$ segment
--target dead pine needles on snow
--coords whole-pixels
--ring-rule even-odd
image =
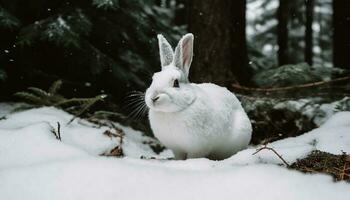
[[[108,152],[101,154],[101,156],[108,156],[119,157],[123,157],[124,155],[122,147],[123,143],[123,141],[125,134],[123,130],[119,128],[115,128],[111,131],[112,130],[106,130],[103,134],[112,139],[115,138],[119,138],[119,144]]]
[[[290,166],[291,169],[295,169],[302,172],[307,173],[322,173],[331,175],[335,181],[341,181],[346,180],[344,181],[350,182],[350,155],[344,152],[339,155],[335,155],[330,153],[324,152],[318,150],[314,150],[305,158],[299,159]]]

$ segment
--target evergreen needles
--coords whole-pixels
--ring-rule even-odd
[[[103,101],[106,95],[98,95],[94,97],[90,98],[72,98],[68,99],[59,94],[58,95],[58,91],[61,87],[62,83],[61,79],[53,83],[47,91],[39,88],[33,87],[29,87],[27,91],[23,91],[15,93],[15,97],[16,96],[36,106],[54,106],[65,110],[69,112],[75,116],[68,122],[71,123],[76,118],[81,116],[86,113],[89,109],[99,101]]]

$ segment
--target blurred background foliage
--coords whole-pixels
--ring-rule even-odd
[[[21,0],[2,0],[0,5],[1,53],[1,79],[7,83],[2,88],[2,99],[11,99],[11,93],[17,90],[22,90],[29,86],[46,87],[59,78],[63,80],[63,91],[71,96],[90,96],[99,93],[107,93],[120,98],[129,91],[136,89],[144,89],[152,73],[159,68],[156,34],[160,32],[166,34],[170,41],[175,42],[184,31],[183,27],[175,26],[172,21],[175,7],[157,5],[155,1],[97,0],[90,1],[82,0],[33,0],[29,1]]]
[[[150,83],[152,74],[160,69],[156,34],[163,33],[174,47],[184,33],[192,31],[195,35],[195,55],[190,77],[193,82],[210,81],[227,87],[238,95],[252,120],[256,134],[253,140],[255,144],[270,139],[298,135],[319,125],[330,113],[350,109],[349,98],[350,85],[348,79],[350,66],[349,46],[350,38],[346,33],[350,33],[350,1],[334,0],[217,0],[210,1],[190,0],[31,0],[0,0],[0,101],[20,101],[25,99],[36,106],[45,105],[55,105],[61,101],[76,102],[84,102],[72,114],[83,112],[86,117],[93,118],[95,112],[113,115],[119,121],[125,120],[134,109],[125,100],[133,90],[144,91]],[[128,120],[139,128],[146,130],[148,125],[146,116],[141,123],[134,119]],[[59,94],[50,95],[50,85],[60,80]],[[92,101],[98,105],[89,105]],[[293,87],[286,90],[282,87]],[[312,86],[316,81],[317,87]]]

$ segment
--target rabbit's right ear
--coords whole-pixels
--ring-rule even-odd
[[[175,50],[174,61],[175,66],[181,70],[182,70],[186,77],[188,77],[189,71],[190,66],[192,61],[193,55],[193,42],[194,38],[193,34],[189,33],[185,35],[184,35],[179,42]]]
[[[162,68],[172,63],[174,57],[174,53],[172,48],[170,44],[168,42],[164,37],[163,35],[159,34],[157,36],[159,45],[159,49],[161,65]]]

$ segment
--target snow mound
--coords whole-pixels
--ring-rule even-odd
[[[51,107],[44,107],[11,114],[8,104],[0,104],[0,114],[6,114],[5,119],[0,120],[0,199],[13,200],[35,200],[40,199],[49,200],[144,199],[254,199],[285,200],[294,199],[303,200],[316,199],[321,200],[325,199],[344,200],[350,196],[350,184],[343,182],[333,182],[330,176],[318,174],[314,175],[305,174],[277,165],[282,163],[280,159],[270,151],[264,150],[254,155],[257,147],[251,147],[238,153],[230,158],[222,161],[211,161],[207,159],[191,159],[184,161],[179,161],[160,159],[142,160],[139,156],[163,158],[172,154],[167,151],[162,156],[156,155],[146,143],[153,140],[134,130],[117,124],[125,133],[123,147],[125,158],[105,157],[99,155],[111,150],[119,144],[118,138],[112,138],[102,134],[110,128],[106,127],[98,128],[86,121],[78,119],[67,125],[72,116],[61,110]],[[304,157],[313,150],[317,149],[337,154],[343,151],[350,152],[350,112],[340,112],[329,119],[323,126],[303,135],[274,142],[268,145],[280,153],[287,162],[293,162],[297,159]],[[57,122],[61,123],[61,133],[62,141],[57,140],[51,130],[57,127]]]
[[[6,116],[6,119],[0,121],[0,158],[7,162],[0,162],[0,167],[5,166],[9,167],[13,166],[34,164],[48,161],[52,161],[66,159],[71,159],[79,157],[85,157],[98,156],[103,153],[107,152],[119,145],[119,138],[112,138],[102,134],[110,128],[106,127],[95,128],[93,124],[83,120],[76,120],[69,124],[68,123],[73,116],[61,110],[51,107],[42,107],[21,112],[17,112]],[[124,154],[129,157],[139,158],[142,156],[157,156],[148,145],[142,144],[152,139],[142,135],[142,133],[126,127],[118,126],[125,131],[124,146]],[[60,123],[60,129],[62,141],[57,140],[51,130],[57,128],[57,123]]]

